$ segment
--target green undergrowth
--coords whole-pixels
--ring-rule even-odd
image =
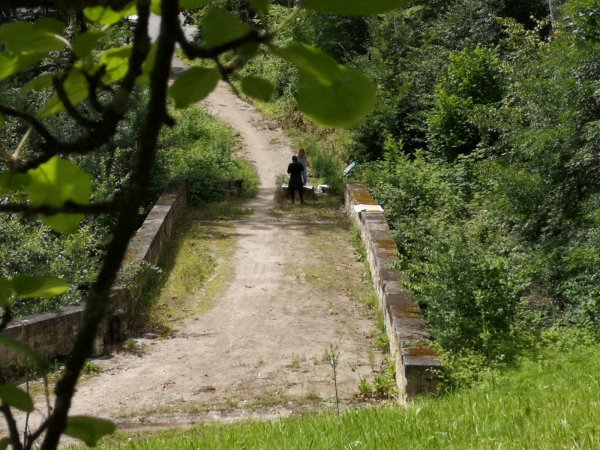
[[[161,149],[157,156],[157,165],[154,183],[154,189],[161,192],[171,179],[184,179],[188,181],[191,202],[198,204],[224,200],[223,194],[216,183],[220,180],[231,179],[244,179],[241,196],[247,198],[252,196],[256,193],[259,183],[258,175],[249,162],[235,156],[238,143],[230,128],[216,118],[199,108],[191,108],[181,111],[171,111],[178,124],[172,129],[165,129],[161,134],[159,145]]]
[[[296,203],[292,204],[290,199],[287,198],[278,190],[276,207],[268,212],[273,217],[297,220],[307,223],[320,223],[331,228],[336,228],[341,227],[347,229],[347,217],[339,211],[342,207],[340,197],[333,195],[318,196],[315,198],[305,198],[305,204],[299,204],[298,197],[296,193]]]
[[[241,218],[250,216],[255,213],[252,209],[244,207],[243,203],[245,199],[243,198],[237,197],[221,203],[209,203],[200,205],[192,210],[190,213],[190,219],[202,221],[228,220]]]
[[[339,416],[329,414],[315,415],[286,419],[274,422],[246,422],[230,425],[203,425],[184,431],[171,431],[139,436],[121,435],[120,440],[102,448],[138,449],[283,449],[395,449],[400,448],[423,449],[598,449],[600,434],[600,346],[580,347],[567,354],[556,350],[541,353],[536,359],[523,362],[519,368],[496,373],[493,383],[491,377],[476,388],[438,398],[420,399],[406,406],[371,408],[346,412]]]
[[[194,218],[203,211],[201,206],[189,209],[181,223],[176,226],[171,243],[156,268],[138,306],[134,328],[142,332],[151,332],[159,334],[168,334],[174,325],[189,316],[202,313],[211,307],[213,298],[220,293],[229,280],[230,272],[228,264],[236,239],[232,225],[225,222],[216,222],[208,224],[200,223]]]

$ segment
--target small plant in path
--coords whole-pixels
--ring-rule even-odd
[[[300,368],[300,361],[297,356],[293,355],[292,358],[291,367],[292,371],[298,371]]]
[[[339,345],[330,344],[328,348],[326,348],[325,354],[325,358],[332,368],[333,370],[333,376],[335,389],[336,403],[337,414],[339,415],[339,397],[337,385],[337,368],[340,356]]]

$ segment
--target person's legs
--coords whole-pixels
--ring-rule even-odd
[[[304,187],[298,189],[298,190],[301,203],[304,203],[303,194],[303,188]]]
[[[295,192],[297,188],[295,187],[290,187],[291,197],[292,203],[296,202],[295,201]]]
[[[308,179],[307,174],[307,170],[306,168],[302,171],[302,175],[303,185],[306,185]]]

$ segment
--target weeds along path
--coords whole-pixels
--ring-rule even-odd
[[[355,258],[345,215],[340,207],[321,202],[304,207],[288,204],[278,206],[274,199],[275,177],[286,171],[292,152],[286,136],[274,123],[262,117],[254,108],[236,97],[222,84],[203,106],[230,125],[243,141],[242,155],[254,163],[262,181],[258,196],[243,205],[254,210],[256,214],[232,224],[237,240],[229,265],[231,272],[230,281],[208,311],[189,317],[171,338],[162,340],[141,339],[146,350],[140,356],[124,351],[95,361],[102,369],[102,373],[84,382],[75,395],[72,413],[94,415],[116,419],[121,428],[180,426],[197,422],[255,417],[266,418],[283,417],[299,411],[333,408],[335,403],[332,369],[323,358],[327,346],[339,345],[338,383],[343,407],[355,405],[360,379],[373,380],[381,357],[373,347],[374,316],[356,297],[369,295],[370,286],[360,281],[366,267]]]

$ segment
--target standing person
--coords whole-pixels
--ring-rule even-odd
[[[307,169],[310,164],[308,162],[305,150],[302,148],[298,150],[298,162],[302,164],[304,169],[303,170],[302,175],[303,185],[306,185],[308,177],[307,174]]]
[[[303,191],[302,172],[304,168],[301,163],[298,162],[298,156],[294,155],[292,158],[292,163],[290,163],[286,172],[291,175],[288,184],[291,195],[292,203],[296,202],[295,201],[295,191],[298,190],[299,196],[302,204],[304,203],[303,196]]]

